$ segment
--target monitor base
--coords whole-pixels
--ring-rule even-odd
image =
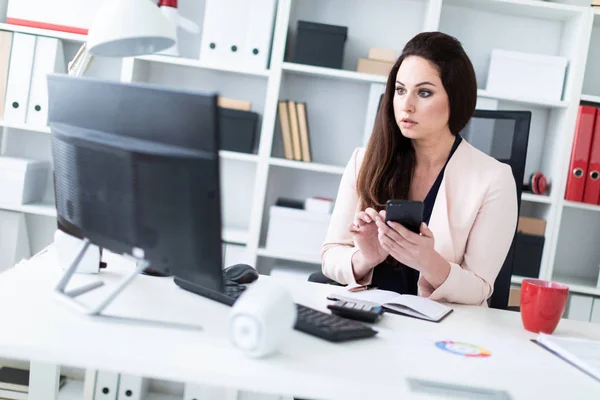
[[[88,316],[100,316],[113,319],[120,322],[127,321],[137,323],[157,325],[165,327],[175,327],[178,329],[182,329],[202,330],[202,326],[165,321],[155,321],[133,318],[118,316],[114,316],[102,314],[106,307],[111,304],[118,295],[124,291],[134,279],[145,270],[149,269],[149,261],[136,258],[136,266],[129,274],[125,275],[111,291],[96,306],[90,307],[77,300],[78,296],[87,293],[104,285],[104,281],[98,281],[85,284],[77,288],[67,290],[67,285],[77,269],[78,265],[86,252],[91,243],[86,237],[82,247],[71,264],[64,272],[54,290],[55,296],[65,304]]]

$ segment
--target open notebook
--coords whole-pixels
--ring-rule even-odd
[[[376,289],[371,289],[357,292],[345,292],[342,294],[333,293],[328,296],[329,299],[333,299],[351,301],[356,301],[373,305],[381,305],[387,311],[410,316],[421,319],[438,322],[451,312],[453,309],[445,305],[423,297],[412,295],[402,295],[392,291]]]
[[[561,337],[540,333],[537,338],[536,342],[557,355],[590,375],[600,382],[600,341],[572,338]]]

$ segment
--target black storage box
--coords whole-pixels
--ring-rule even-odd
[[[233,109],[223,108],[219,108],[220,140],[220,149],[245,153],[255,153],[257,145],[257,136],[258,114],[254,112],[244,111]]]
[[[344,51],[348,28],[343,26],[330,25],[299,20],[297,26],[297,34],[294,52],[293,62],[298,63],[325,67],[341,69],[342,67]]]
[[[538,278],[539,274],[545,238],[544,236],[531,235],[519,232],[517,232],[515,248],[515,254],[512,275],[534,278]]]

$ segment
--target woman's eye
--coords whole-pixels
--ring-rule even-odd
[[[421,90],[419,93],[420,96],[424,98],[430,97],[433,94],[428,90]]]
[[[397,87],[396,90],[397,94],[401,95],[405,93],[405,89],[401,87]]]

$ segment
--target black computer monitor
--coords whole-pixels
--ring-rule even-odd
[[[184,278],[216,291],[222,288],[221,221],[219,175],[219,140],[217,94],[170,89],[150,84],[127,84],[96,79],[61,75],[48,75],[49,121],[52,134],[56,203],[59,228],[118,254],[143,255],[152,269]]]

